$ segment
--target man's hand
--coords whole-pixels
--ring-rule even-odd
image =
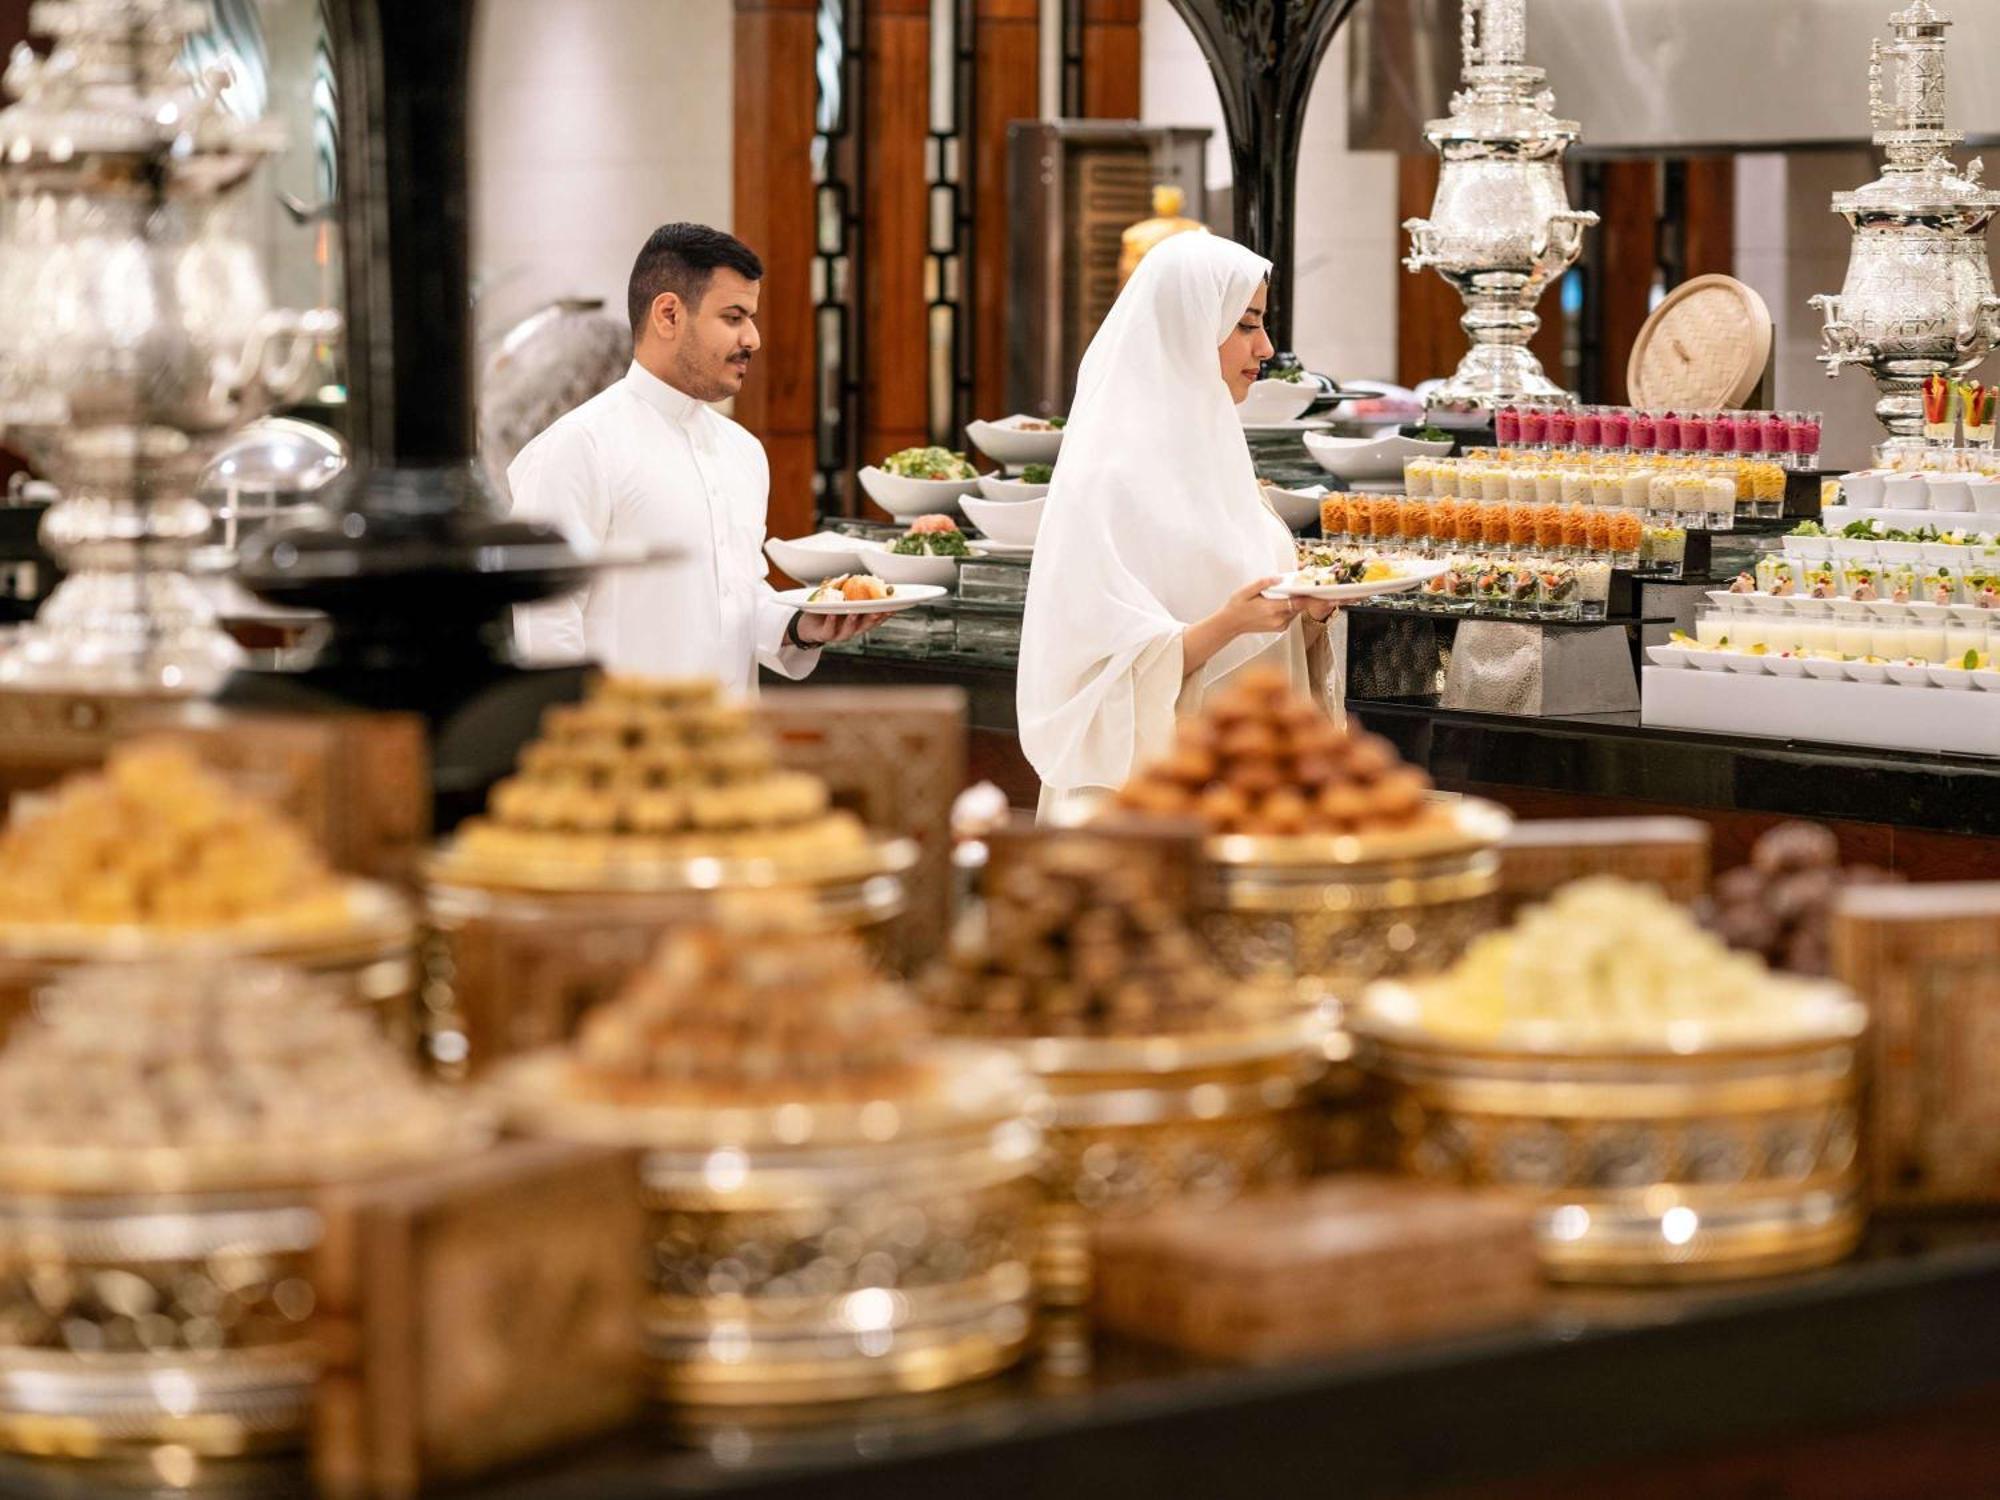
[[[865,634],[890,616],[886,613],[865,615],[827,615],[801,612],[796,620],[793,632],[797,639],[811,647],[839,644]]]

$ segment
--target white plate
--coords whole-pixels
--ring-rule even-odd
[[[1296,531],[1317,521],[1320,515],[1320,500],[1329,492],[1323,487],[1315,487],[1316,490],[1296,491],[1267,484],[1262,489],[1269,504],[1287,526]]]
[[[1341,585],[1313,585],[1302,583],[1302,573],[1287,574],[1273,587],[1265,591],[1266,598],[1307,598],[1326,601],[1344,602],[1413,589],[1449,571],[1448,564],[1440,560],[1407,565],[1395,578]]]
[[[859,470],[860,483],[867,496],[894,518],[906,521],[925,514],[959,514],[961,498],[978,492],[978,480],[939,480],[913,479],[889,474],[872,465]]]
[[[1689,665],[1689,658],[1697,653],[1689,648],[1667,644],[1646,647],[1649,658],[1656,666],[1680,668]]]
[[[865,559],[865,570],[891,584],[936,586],[949,588],[956,580],[960,558],[927,554],[898,554],[884,546],[869,552]]]
[[[767,539],[763,549],[768,558],[789,577],[806,584],[814,584],[831,577],[865,571],[862,559],[865,548],[859,539],[831,532],[821,532],[810,536],[789,541],[776,538]]]
[[[963,503],[965,514],[985,537],[1006,545],[1033,546],[1047,499],[999,502],[968,497]]]
[[[1243,422],[1243,429],[1246,434],[1298,434],[1324,431],[1333,425],[1331,418],[1303,418],[1279,422]]]
[[[1062,429],[1047,431],[1023,431],[1017,424],[1031,420],[1041,420],[1017,414],[997,421],[976,420],[968,424],[966,434],[972,444],[996,462],[1011,468],[1017,468],[1036,463],[1055,464],[1065,434]]]
[[[1030,483],[1024,479],[1003,477],[999,475],[985,475],[978,481],[980,496],[986,500],[998,503],[1012,503],[1039,499],[1046,496],[1051,487],[1049,483]]]
[[[1285,381],[1267,378],[1257,380],[1251,385],[1244,401],[1238,405],[1239,416],[1246,426],[1252,423],[1265,424],[1299,419],[1320,393],[1319,383],[1311,381]]]
[[[1451,442],[1425,442],[1392,433],[1375,438],[1343,438],[1322,434],[1307,434],[1305,446],[1321,467],[1350,481],[1401,479],[1405,460],[1419,457],[1443,457],[1451,451]]]
[[[892,613],[930,603],[946,595],[947,590],[939,586],[916,585],[896,585],[891,597],[884,599],[810,603],[808,599],[813,590],[804,588],[780,592],[776,596],[778,602],[803,613],[822,615],[867,615]]]

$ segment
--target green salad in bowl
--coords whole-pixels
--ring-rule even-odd
[[[904,449],[883,459],[880,466],[883,472],[902,478],[939,481],[963,481],[977,479],[977,472],[964,454],[934,446]]]
[[[966,557],[970,555],[969,547],[963,534],[950,518],[942,515],[927,515],[918,518],[904,535],[891,544],[890,551],[898,555],[911,556]]]
[[[1053,465],[1039,463],[1026,465],[1019,476],[1023,483],[1043,485],[1051,483],[1053,476]]]

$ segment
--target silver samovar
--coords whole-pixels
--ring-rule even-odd
[[[1895,41],[1874,43],[1869,72],[1874,139],[1887,156],[1883,175],[1863,188],[1833,196],[1832,209],[1848,220],[1854,239],[1842,293],[1811,298],[1825,316],[1823,360],[1831,377],[1850,363],[1868,368],[1882,393],[1875,412],[1898,446],[1922,442],[1924,381],[1931,375],[1963,375],[1980,363],[2000,341],[2000,300],[1995,297],[1986,241],[1987,226],[2000,206],[2000,194],[1984,186],[1979,160],[1961,175],[1950,153],[1963,137],[1945,128],[1945,28],[1951,23],[1925,0],[1917,0],[1889,20]],[[1894,59],[1894,102],[1884,99],[1884,58]]]
[[[1427,124],[1426,137],[1443,158],[1431,218],[1405,221],[1413,246],[1404,263],[1410,271],[1436,270],[1462,295],[1467,309],[1461,321],[1472,346],[1453,376],[1431,399],[1436,403],[1495,407],[1518,400],[1561,401],[1572,398],[1550,381],[1528,345],[1541,323],[1534,309],[1549,282],[1570,267],[1580,254],[1583,230],[1597,223],[1596,214],[1569,209],[1562,157],[1580,133],[1577,123],[1556,119],[1543,70],[1525,65],[1526,0],[1463,0],[1463,90],[1452,97],[1450,117]]]
[[[210,18],[207,0],[43,0],[32,8],[31,29],[54,40],[46,60],[17,47],[3,81],[17,102],[0,112],[0,426],[64,495],[43,520],[43,541],[69,574],[32,623],[0,646],[0,684],[123,691],[207,693],[241,658],[184,569],[213,520],[196,490],[219,445],[243,421],[310,388],[322,343],[339,333],[337,313],[273,311],[258,250],[235,223],[230,198],[282,139],[269,125],[235,120],[219,102],[225,75],[194,79],[179,59]]]

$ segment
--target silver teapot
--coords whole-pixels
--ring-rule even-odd
[[[70,576],[0,654],[0,684],[206,693],[241,659],[185,570],[213,520],[196,493],[204,468],[237,425],[312,388],[326,344],[340,332],[337,313],[273,310],[259,253],[237,225],[232,195],[281,140],[266,124],[236,121],[219,103],[224,76],[191,77],[179,62],[188,38],[207,24],[207,0],[39,0],[30,25],[55,41],[46,59],[17,47],[3,80],[17,102],[0,113],[0,428],[63,493],[43,522],[43,540]]]
[[[1894,41],[1873,46],[1869,74],[1874,140],[1886,153],[1883,176],[1864,187],[1832,197],[1833,210],[1848,220],[1854,237],[1843,291],[1809,299],[1824,314],[1822,361],[1832,377],[1851,364],[1869,369],[1882,393],[1875,414],[1892,435],[1892,447],[1922,443],[1922,387],[1929,376],[1969,374],[2000,342],[2000,298],[1995,295],[1986,242],[1987,227],[2000,207],[2000,194],[1982,184],[1983,164],[1976,160],[1961,175],[1950,153],[1964,137],[1945,128],[1945,30],[1952,23],[1924,0],[1889,18]],[[1893,60],[1896,72],[1893,102],[1884,98],[1884,58]]]
[[[1463,90],[1452,97],[1450,117],[1428,123],[1425,135],[1443,159],[1430,218],[1405,221],[1412,248],[1404,263],[1409,271],[1437,270],[1467,303],[1461,323],[1472,345],[1455,373],[1431,399],[1436,403],[1494,407],[1525,399],[1546,402],[1573,399],[1550,380],[1528,345],[1541,324],[1535,307],[1548,284],[1569,268],[1581,254],[1583,230],[1598,223],[1596,214],[1569,208],[1562,158],[1580,133],[1576,123],[1555,118],[1543,70],[1525,65],[1526,0],[1463,0]]]

